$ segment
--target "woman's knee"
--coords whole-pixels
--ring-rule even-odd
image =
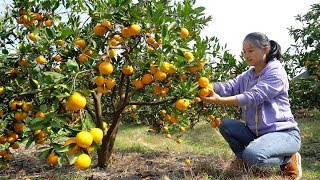
[[[228,129],[228,127],[231,127],[234,122],[234,120],[227,118],[225,119],[223,119],[220,124],[219,126],[219,130],[222,131],[226,131],[224,130]]]

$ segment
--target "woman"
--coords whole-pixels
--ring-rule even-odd
[[[243,55],[250,68],[235,78],[223,83],[214,83],[214,89],[209,96],[200,98],[205,102],[209,103],[235,105],[241,106],[242,111],[243,121],[238,121],[230,119],[224,119],[220,124],[219,129],[222,135],[228,143],[236,156],[250,166],[274,166],[279,165],[284,174],[294,179],[298,179],[302,176],[301,161],[301,157],[298,152],[301,144],[300,131],[291,112],[288,96],[288,78],[286,73],[280,62],[281,54],[281,49],[278,43],[269,39],[264,33],[255,32],[247,35],[243,42]]]

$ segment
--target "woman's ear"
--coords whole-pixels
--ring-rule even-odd
[[[268,54],[270,50],[270,47],[268,46],[266,47],[265,48],[265,53]]]

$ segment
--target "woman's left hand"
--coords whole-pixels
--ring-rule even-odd
[[[210,90],[210,94],[206,97],[204,96],[200,96],[201,100],[204,102],[208,103],[212,103],[219,104],[221,99],[221,96],[216,93],[212,90]]]

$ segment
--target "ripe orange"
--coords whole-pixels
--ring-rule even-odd
[[[215,118],[215,116],[211,114],[210,116],[209,114],[209,118],[212,120],[216,119]]]
[[[0,144],[5,144],[7,142],[7,138],[5,136],[1,136],[0,139]]]
[[[76,39],[74,43],[77,47],[81,48],[85,48],[86,44],[86,42],[82,39],[77,39],[77,41]]]
[[[121,36],[120,36],[117,34],[116,33],[113,37],[113,39],[117,40],[115,41],[120,41],[121,43],[122,39]]]
[[[28,34],[28,39],[32,40],[33,41],[37,41],[39,38],[39,36],[33,33],[29,33],[31,34]]]
[[[209,88],[205,87],[206,88],[201,88],[199,92],[199,95],[201,96],[208,97],[206,96],[210,95],[210,91]]]
[[[53,24],[53,22],[49,19],[45,21],[46,28],[47,27],[51,27]]]
[[[36,56],[36,60],[38,64],[45,64],[46,62],[46,58],[42,56],[38,56],[37,58]]]
[[[313,62],[313,65],[316,66],[319,64],[319,61],[317,60]]]
[[[36,119],[37,118],[40,117],[41,118],[45,118],[45,114],[43,112],[39,111],[35,114]]]
[[[156,41],[153,37],[148,37],[146,41],[148,45],[149,44],[153,44],[157,42]]]
[[[103,86],[105,82],[105,78],[102,76],[97,76],[95,79],[95,83],[99,86]]]
[[[93,139],[96,143],[101,143],[104,135],[103,131],[99,128],[94,128],[90,130],[90,134],[92,135]]]
[[[210,123],[212,127],[212,128],[216,128],[217,126],[216,122],[215,121],[211,121]]]
[[[183,142],[180,138],[175,141],[179,144],[181,144]]]
[[[221,118],[216,118],[215,121],[215,122],[218,127],[221,123]]]
[[[59,46],[63,46],[65,43],[65,41],[63,40],[57,40],[56,44]]]
[[[189,32],[188,29],[187,29],[183,27],[180,29],[180,38],[185,38],[189,36]]]
[[[185,133],[185,128],[184,127],[180,127],[179,130],[179,131],[183,133],[184,131]]]
[[[19,144],[15,143],[9,146],[13,149],[19,149],[20,145],[19,147]]]
[[[106,32],[107,30],[104,26],[100,25],[96,25],[93,29],[94,34],[98,35],[99,36],[103,36]]]
[[[105,82],[106,87],[109,89],[113,88],[116,84],[115,78],[108,78]]]
[[[75,163],[75,167],[82,170],[83,169],[84,169],[88,168],[91,164],[91,157],[88,155],[83,153],[83,154],[80,155]]]
[[[52,152],[48,155],[47,160],[47,162],[52,165],[55,165],[58,161],[58,156],[53,152]]]
[[[155,67],[155,65],[154,64],[150,64],[150,68],[149,69],[152,74],[155,74],[159,69]]]
[[[109,62],[107,61],[105,61],[101,63],[98,68],[99,68],[99,72],[102,74],[106,74],[104,75],[110,74],[112,73],[114,69],[113,65]]]
[[[155,78],[156,80],[161,81],[165,79],[166,79],[167,76],[166,73],[160,70],[158,70],[155,74]]]
[[[126,38],[129,38],[131,35],[129,29],[130,28],[125,27],[121,29],[121,35]]]
[[[77,57],[77,61],[80,63],[82,63],[88,60],[88,58],[85,54],[81,54]]]
[[[168,130],[168,126],[163,126],[162,129],[163,132],[167,132]]]
[[[111,58],[116,56],[117,52],[116,53],[116,49],[109,49],[108,53],[109,51],[109,55]]]
[[[76,136],[76,144],[81,147],[86,148],[90,146],[92,144],[93,140],[93,136],[91,135],[92,134],[86,131],[83,131],[79,132]]]
[[[53,57],[56,62],[60,62],[62,60],[61,56],[57,55]]]
[[[198,60],[197,65],[199,69],[203,69],[205,65],[205,62],[201,61],[199,61]]]
[[[77,111],[84,108],[86,104],[86,98],[80,94],[76,92],[74,92],[69,98],[66,103],[66,107],[70,110],[75,111]]]
[[[23,130],[23,124],[21,123],[15,123],[14,126],[14,130],[17,134],[18,133]]]
[[[97,89],[98,92],[102,94],[106,94],[112,91],[109,90],[111,89],[109,89],[104,86],[98,86]]]
[[[162,89],[162,87],[157,85],[158,86],[154,86],[153,90],[155,95],[159,95],[161,93]]]
[[[179,110],[183,110],[187,109],[190,104],[190,101],[186,99],[180,99],[175,102],[175,107]]]
[[[188,66],[188,71],[192,73],[194,73],[198,71],[198,66],[194,65],[189,67]]]
[[[107,20],[103,20],[101,23],[101,26],[111,29],[109,28],[112,28],[112,26],[111,22]]]
[[[26,112],[17,112],[14,114],[14,118],[19,121],[26,119],[28,115]]]
[[[2,86],[0,86],[0,97],[4,92],[4,87]]]
[[[187,159],[183,162],[187,165],[191,165],[191,161],[188,159]]]
[[[165,115],[166,114],[166,110],[162,109],[161,111],[160,109],[160,114]]]
[[[153,76],[150,74],[144,74],[142,78],[142,82],[145,84],[149,84],[152,83],[153,79]]]
[[[131,75],[133,72],[133,67],[130,65],[126,65],[122,67],[122,72],[126,75]]]
[[[160,69],[162,70],[160,71],[167,72],[170,70],[170,66],[171,64],[167,62],[163,62]]]
[[[168,139],[172,138],[171,134],[166,134],[166,138],[170,138]]]
[[[141,29],[141,27],[140,26],[136,24],[132,24],[128,29],[130,35],[134,36],[140,33]]]
[[[83,54],[87,55],[88,56],[92,56],[93,55],[93,51],[89,49],[85,49],[84,51],[83,49]]]
[[[142,89],[144,86],[143,82],[141,80],[137,80],[137,79],[133,81],[134,85],[136,89]]]
[[[198,81],[198,85],[202,88],[204,88],[208,86],[209,85],[209,81],[208,78],[204,77],[200,77]]]
[[[190,52],[185,52],[184,55],[187,60],[190,60],[194,58],[193,54]]]
[[[28,111],[32,110],[33,107],[32,106],[31,102],[27,102],[23,104],[22,109],[26,112],[30,112]]]
[[[194,102],[196,103],[201,102],[201,101],[200,97],[194,97]]]

